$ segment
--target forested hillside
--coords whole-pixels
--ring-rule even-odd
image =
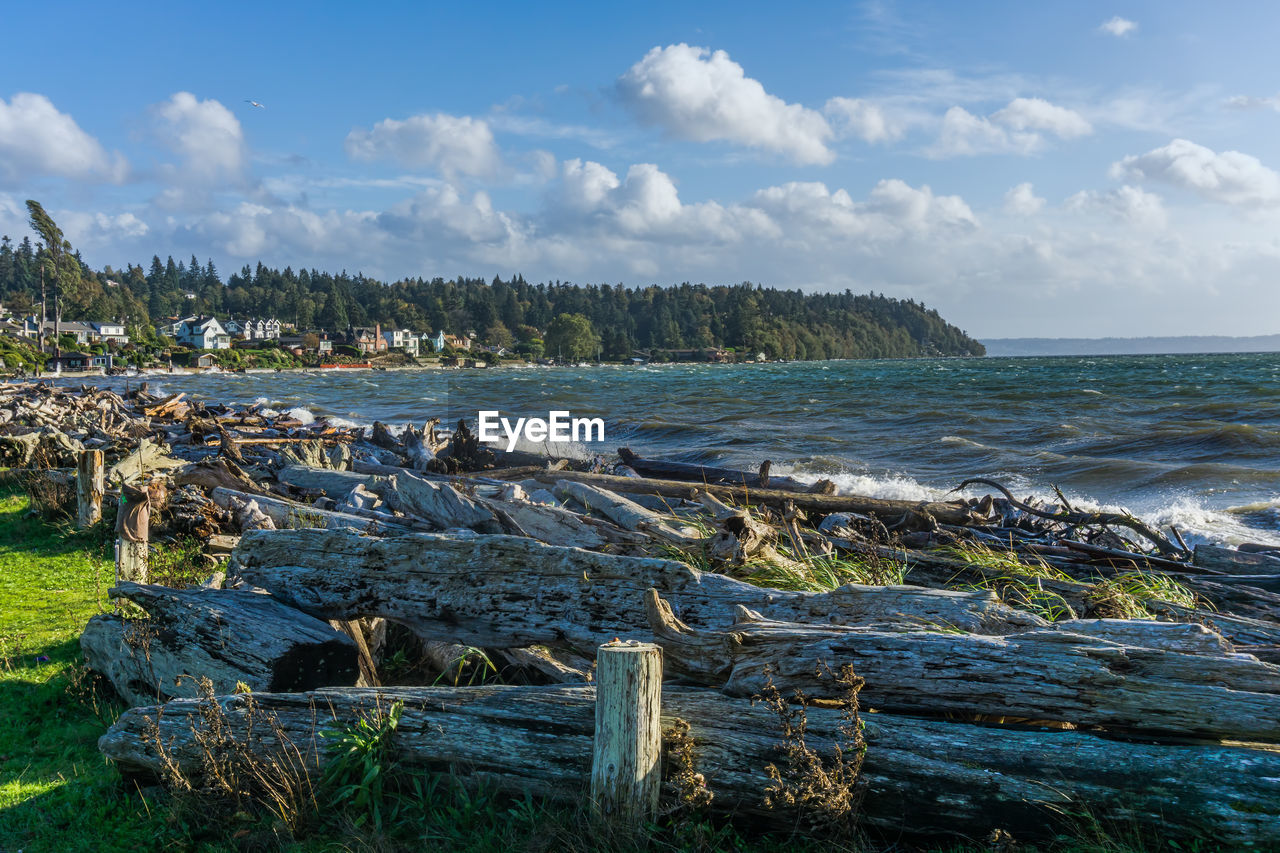
[[[634,288],[561,283],[530,284],[518,275],[511,279],[407,279],[388,284],[360,275],[246,266],[223,281],[213,263],[162,261],[155,256],[148,268],[90,270],[72,250],[61,259],[60,281],[64,319],[121,319],[139,330],[163,318],[204,313],[225,317],[274,316],[301,329],[346,330],[348,326],[374,325],[461,334],[474,330],[484,342],[509,346],[531,341],[559,314],[575,313],[587,316],[600,338],[604,358],[626,358],[635,351],[723,347],[788,359],[984,354],[983,346],[921,304],[874,295],[815,294],[769,289],[746,283],[733,286],[680,285]],[[16,245],[6,236],[0,246],[0,302],[17,313],[26,313],[38,302],[44,250],[27,239]]]

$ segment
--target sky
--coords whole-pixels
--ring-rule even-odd
[[[632,285],[754,282],[777,288],[880,293],[922,301],[977,338],[1280,333],[1280,63],[1275,61],[1278,4],[945,2],[753,3],[534,4],[316,3],[49,3],[5,5],[0,69],[0,231],[18,240],[28,233],[24,200],[41,200],[91,267],[149,265],[152,256],[213,260],[224,277],[246,264],[356,272],[379,278],[477,276]]]

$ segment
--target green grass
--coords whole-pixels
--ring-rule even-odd
[[[114,577],[110,555],[92,534],[66,535],[42,520],[23,518],[27,500],[8,491],[0,499],[0,851],[148,850],[156,833],[141,797],[129,794],[96,748],[96,740],[120,711],[119,705],[95,702],[80,668],[79,634]]]

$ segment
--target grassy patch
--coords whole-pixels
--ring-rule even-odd
[[[130,795],[96,748],[96,740],[119,712],[119,706],[104,701],[82,668],[78,639],[85,622],[97,611],[114,574],[109,550],[95,533],[69,535],[42,520],[25,517],[27,500],[10,492],[0,497],[0,850],[134,850],[150,848],[157,833],[140,796]]]

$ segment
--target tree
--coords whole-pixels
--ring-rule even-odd
[[[56,318],[61,319],[61,297],[65,293],[73,297],[78,297],[83,273],[81,263],[60,229],[38,201],[29,198],[26,202],[31,227],[38,233],[44,242],[46,258],[52,263],[42,267],[54,290]]]
[[[589,319],[582,314],[574,313],[560,313],[548,325],[545,340],[546,351],[553,354],[559,359],[575,361],[595,356],[600,344],[600,337],[595,331]]]

